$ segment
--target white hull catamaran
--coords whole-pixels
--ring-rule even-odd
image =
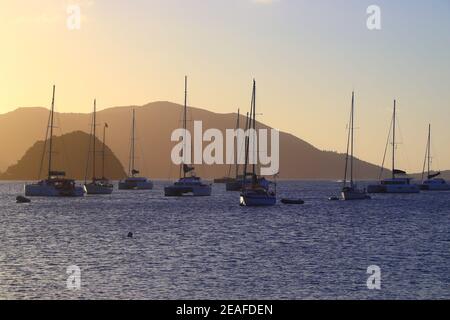
[[[107,125],[105,123],[103,134],[103,139],[102,162],[102,178],[97,178],[96,173],[96,160],[97,152],[96,145],[96,125],[97,127],[96,118],[96,100],[94,100],[93,124],[91,140],[93,143],[93,177],[90,183],[85,182],[84,187],[85,190],[88,195],[108,195],[112,193],[114,188],[113,184],[110,183],[108,179],[105,178],[105,173],[104,169],[105,161],[105,138]]]
[[[275,186],[275,190],[270,190],[270,188],[260,183],[261,179],[257,177],[256,164],[253,164],[251,173],[247,171],[249,162],[249,148],[250,140],[248,135],[246,135],[245,148],[245,160],[244,173],[242,183],[242,188],[240,196],[240,205],[250,207],[264,207],[276,205],[277,200],[276,197],[276,183]],[[256,133],[256,81],[253,79],[253,86],[251,108],[248,128],[253,129]],[[250,183],[247,182],[249,177]],[[252,147],[256,149],[256,146]]]
[[[226,184],[226,191],[231,192],[242,192],[242,187],[244,183],[244,177],[240,172],[239,160],[241,152],[246,150],[236,150],[236,157],[235,174],[236,174],[235,178],[231,178]],[[263,177],[258,177],[258,184],[262,187],[266,189],[270,189],[271,182]],[[247,132],[250,125],[249,120],[249,113],[247,111],[245,130]],[[237,130],[241,129],[240,124],[240,112],[238,109],[238,115],[236,128]],[[252,180],[247,177],[245,184],[249,186],[253,183]],[[231,165],[229,171],[231,174]]]
[[[392,178],[388,179],[381,180],[380,184],[376,185],[372,185],[368,186],[368,192],[371,193],[419,193],[421,188],[417,185],[412,183],[412,179],[406,176],[406,172],[401,170],[396,169],[395,161],[396,145],[395,137],[396,131],[396,100],[394,100],[394,109],[392,123],[392,130],[393,134],[392,141]]]
[[[345,169],[345,174],[342,192],[342,199],[347,201],[350,200],[366,200],[370,198],[365,189],[359,189],[354,181],[354,101],[355,99],[353,91],[352,96],[351,113],[350,120],[348,137],[347,142],[347,149]],[[347,180],[348,173],[348,169],[350,169],[350,179],[349,184]]]
[[[48,175],[46,179],[33,184],[26,184],[24,188],[25,190],[25,196],[32,197],[80,197],[84,196],[84,190],[81,186],[77,186],[74,180],[65,178],[65,172],[59,171],[54,171],[52,168],[53,142],[54,115],[55,95],[55,86],[53,86],[52,102],[48,127],[46,136],[41,164],[41,170],[44,158],[47,140],[48,137],[49,143]]]
[[[186,195],[191,195],[195,197],[200,197],[211,196],[212,192],[212,188],[210,184],[203,183],[200,177],[197,177],[194,171],[194,167],[187,165],[185,160],[180,167],[180,176],[179,180],[172,185],[168,186],[164,188],[165,196],[168,197],[180,197]],[[187,77],[185,77],[185,88],[183,120],[183,127],[186,133],[187,125]],[[186,148],[183,148],[183,160],[186,156],[185,152]],[[186,145],[186,135],[183,140]]]
[[[149,190],[153,189],[153,182],[147,178],[138,176],[140,172],[135,167],[135,111],[133,108],[132,125],[132,132],[129,169],[129,175],[126,179],[119,182],[119,190]]]
[[[442,175],[440,171],[432,173],[431,168],[432,157],[431,152],[431,123],[429,126],[426,152],[423,170],[422,177],[422,182],[421,187],[420,185],[421,190],[428,191],[446,191],[450,190],[450,184],[446,180],[441,178],[436,178]],[[427,163],[427,179],[424,179],[425,175],[425,163]]]

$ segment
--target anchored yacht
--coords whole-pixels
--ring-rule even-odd
[[[368,192],[371,193],[420,193],[420,187],[416,184],[412,184],[412,178],[407,177],[406,172],[401,170],[396,169],[395,161],[396,149],[396,140],[395,142],[396,134],[396,102],[394,99],[394,107],[392,123],[392,164],[392,177],[388,179],[381,180],[380,184],[368,186]]]
[[[52,100],[48,130],[50,135],[48,140],[49,146],[48,174],[47,179],[31,184],[26,184],[24,188],[25,190],[25,196],[34,197],[83,197],[85,192],[83,187],[77,185],[75,180],[65,178],[65,172],[61,171],[54,171],[52,168],[53,142],[54,117],[55,95],[55,86],[53,86]],[[43,156],[46,148],[44,144]],[[45,145],[47,142],[47,136],[45,141]]]
[[[165,196],[168,197],[180,197],[186,195],[191,195],[196,197],[211,196],[212,192],[212,188],[210,184],[204,183],[201,178],[196,176],[195,172],[195,168],[186,164],[185,162],[180,165],[180,177],[178,181],[171,185],[164,188]],[[185,77],[185,88],[183,116],[183,126],[185,133],[187,126],[187,77]],[[183,158],[185,158],[185,151],[183,148]],[[186,142],[186,135],[183,141]]]
[[[342,192],[341,192],[343,200],[365,200],[370,198],[365,189],[359,189],[356,184],[354,180],[354,103],[355,97],[353,91],[352,96],[351,112],[350,121],[350,125],[347,142],[347,150],[345,168],[345,175],[344,179]],[[350,171],[350,181],[347,181],[348,171]]]
[[[119,182],[119,190],[149,190],[153,189],[153,182],[145,177],[139,177],[140,172],[135,167],[135,139],[136,141],[135,134],[135,111],[133,108],[132,121],[132,131],[131,144],[130,157],[129,170],[129,174],[127,178]]]
[[[421,190],[428,191],[446,191],[450,190],[450,185],[445,179],[437,178],[441,175],[440,171],[436,172],[432,172],[431,169],[432,156],[431,153],[431,125],[430,123],[428,133],[428,139],[425,158],[423,174],[422,175],[422,182],[421,187],[420,185]],[[427,163],[427,171],[426,173],[427,179],[425,179],[425,163]]]
[[[113,184],[105,177],[105,169],[104,171],[105,163],[105,139],[107,124],[105,124],[103,132],[102,162],[102,178],[98,178],[96,175],[96,158],[97,154],[96,145],[96,100],[94,100],[93,124],[91,140],[93,145],[93,160],[92,158],[93,166],[93,177],[90,183],[85,182],[84,187],[85,190],[88,195],[107,195],[112,193],[114,188]]]

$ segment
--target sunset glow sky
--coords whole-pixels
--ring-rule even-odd
[[[20,107],[49,106],[52,84],[57,85],[57,110],[63,112],[90,112],[93,98],[97,98],[101,108],[123,105],[141,105],[154,101],[166,100],[179,103],[183,102],[183,78],[186,73],[190,78],[189,105],[223,113],[235,112],[237,108],[248,109],[250,104],[252,77],[256,78],[258,86],[258,105],[261,121],[306,140],[320,149],[345,151],[346,131],[352,89],[356,91],[357,156],[378,165],[382,159],[394,98],[398,99],[401,133],[399,167],[412,171],[421,171],[428,123],[432,122],[434,135],[435,169],[450,169],[450,0],[417,1],[413,0],[187,0],[0,0],[1,41],[0,60],[0,113],[6,113]],[[366,26],[367,7],[373,4],[380,6],[382,15],[382,31],[369,31]],[[66,25],[68,4],[79,4],[82,12],[81,30],[69,30]]]

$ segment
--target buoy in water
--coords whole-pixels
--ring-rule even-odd
[[[280,201],[284,204],[297,205],[301,205],[305,203],[303,200],[299,199],[283,199]]]
[[[31,201],[31,200],[23,196],[17,196],[16,199],[16,203],[30,203]]]
[[[129,232],[127,236],[129,238],[133,238],[133,233],[131,232]]]

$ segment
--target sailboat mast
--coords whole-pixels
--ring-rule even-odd
[[[135,109],[133,109],[132,129],[132,152],[131,157],[132,155],[131,164],[131,175],[134,176],[135,166]]]
[[[247,172],[249,156],[249,135],[248,135],[251,121],[249,117],[249,112],[247,112],[246,117],[246,124],[245,129],[246,133],[245,138],[245,161],[243,173],[243,184],[242,188],[244,188],[246,183],[247,177]]]
[[[93,123],[93,137],[92,135],[93,143],[93,180],[97,179],[96,178],[96,99],[94,99],[94,104]]]
[[[396,127],[396,100],[394,100],[394,104],[393,119],[393,141],[392,146],[393,144],[392,159],[392,178],[395,179],[395,157],[396,145],[395,141]]]
[[[256,134],[256,82],[257,81],[253,80],[253,120],[253,128],[255,131],[255,136]],[[252,150],[254,155],[256,154],[256,159],[254,159],[252,166],[253,172],[253,176],[257,175],[256,174],[256,163],[258,160],[258,155],[256,152],[256,144],[255,146],[256,140],[257,139],[253,139],[253,150]]]
[[[237,150],[236,157],[236,163],[235,167],[236,173],[236,179],[238,178],[239,174],[239,152],[238,147],[240,146],[237,146],[236,152]],[[240,109],[238,109],[237,123],[236,128],[237,126],[237,130],[240,130]]]
[[[105,179],[105,160],[106,142],[106,132],[107,124],[105,123],[103,130],[103,138],[102,155],[102,178]]]
[[[188,79],[186,75],[185,78],[185,83],[184,102],[183,122],[184,136],[184,140],[183,138],[184,143],[183,152],[183,162],[180,169],[183,173],[183,177],[186,178],[186,170],[184,170],[184,167],[186,159],[186,149],[187,145],[186,141],[187,137],[186,133],[187,127],[187,91]]]
[[[352,97],[351,116],[351,154],[350,173],[350,184],[353,188],[354,181],[353,178],[353,174],[354,154],[354,92],[352,92]]]
[[[53,85],[52,103],[51,105],[50,128],[49,155],[48,174],[48,179],[52,178],[51,177],[52,170],[51,167],[52,162],[53,144],[53,134],[54,114],[55,94],[55,85]]]
[[[429,124],[428,142],[428,177],[430,177],[431,169],[431,124]]]
[[[351,129],[352,111],[352,107],[351,109],[350,116],[348,124],[346,129],[348,129],[347,136],[346,156],[345,161],[345,169],[344,174],[343,187],[345,188],[347,185],[347,180],[349,163],[350,145],[351,133]]]

